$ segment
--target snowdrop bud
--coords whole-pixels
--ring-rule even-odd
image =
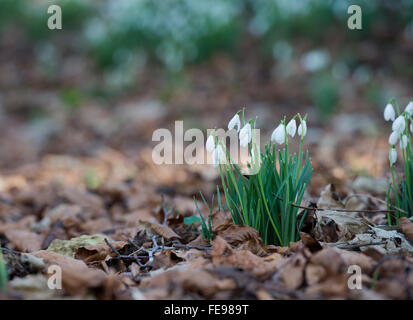
[[[305,119],[304,121],[303,119],[299,126],[297,132],[299,136],[304,136],[302,137],[306,136],[307,131],[307,127]]]
[[[395,145],[397,143],[399,136],[400,136],[398,132],[394,131],[393,131],[389,137],[389,141],[388,139],[390,145]]]
[[[281,145],[285,142],[285,126],[282,124],[280,124],[273,132],[271,136],[271,141],[275,142]]]
[[[411,116],[413,116],[413,100],[409,102],[405,109],[406,112]]]
[[[252,133],[251,132],[251,125],[248,123],[240,130],[239,135],[240,145],[241,147],[245,147],[248,146],[248,143],[251,142]]]
[[[403,115],[401,115],[395,119],[392,126],[392,130],[397,132],[401,135],[404,131],[405,129],[406,123],[405,119]]]
[[[408,144],[408,137],[406,135],[402,135],[404,136],[401,136],[400,143],[400,148],[404,150],[404,148],[405,150]]]
[[[241,131],[240,130],[241,124],[240,118],[238,114],[235,114],[233,118],[229,121],[228,126],[228,130],[231,130],[237,127],[237,132]]]
[[[221,164],[226,162],[226,155],[221,145],[218,145],[213,151],[212,156],[213,164],[214,168],[217,168],[219,164]]]
[[[213,152],[215,147],[215,138],[213,134],[211,134],[208,138],[206,142],[206,150],[209,152]]]
[[[391,148],[389,152],[389,156],[390,164],[393,165],[397,160],[397,152],[395,148]]]
[[[391,120],[394,121],[395,119],[395,111],[392,105],[393,104],[388,103],[385,108],[384,113],[384,119],[387,121]]]
[[[291,136],[292,137],[294,137],[296,133],[297,128],[296,125],[296,121],[293,119],[292,118],[288,124],[287,124],[286,128],[287,134]]]

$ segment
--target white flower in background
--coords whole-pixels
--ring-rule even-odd
[[[304,136],[302,137],[306,136],[307,130],[307,125],[305,120],[302,120],[302,121],[299,126],[297,132],[299,136]]]
[[[291,136],[292,137],[294,137],[296,133],[297,128],[295,119],[291,119],[289,123],[287,124],[286,128],[287,134]]]
[[[285,142],[285,126],[281,123],[273,132],[271,136],[271,141],[275,142],[281,145],[282,144]]]
[[[237,127],[237,132],[239,132],[241,127],[241,123],[240,118],[238,114],[235,114],[233,118],[229,121],[228,126],[228,130],[231,130]]]
[[[213,152],[215,148],[215,139],[214,134],[211,134],[208,138],[206,142],[206,150],[209,152]]]
[[[413,101],[410,101],[406,107],[405,110],[410,116],[413,116]]]
[[[389,104],[391,103],[387,104],[384,110],[384,119],[387,121],[394,121],[395,119],[395,111],[392,105],[393,104]]]
[[[218,145],[213,151],[212,155],[212,159],[214,168],[217,168],[219,164],[227,163],[226,162],[226,155],[221,145]]]
[[[407,148],[408,143],[408,139],[407,135],[403,135],[402,137],[401,135],[400,144],[400,148],[404,150],[405,149]]]
[[[389,160],[391,165],[393,165],[397,160],[397,152],[395,148],[391,148],[389,152]]]
[[[399,136],[400,136],[398,132],[394,131],[393,131],[389,137],[389,141],[388,139],[390,145],[395,145],[397,143]]]
[[[240,145],[241,147],[245,147],[248,146],[248,143],[251,142],[252,133],[251,130],[251,125],[248,123],[240,130],[239,135]]]
[[[392,126],[392,130],[395,131],[401,135],[404,131],[405,129],[406,123],[405,119],[403,115],[401,115],[395,119]]]
[[[410,132],[412,132],[413,134],[413,123],[411,123],[410,126]]]

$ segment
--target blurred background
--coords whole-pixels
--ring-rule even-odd
[[[345,186],[351,183],[365,183],[364,188],[386,188],[386,184],[361,182],[360,177],[386,178],[388,171],[388,152],[387,137],[391,126],[383,121],[382,112],[387,100],[396,96],[402,109],[413,96],[413,1],[405,0],[373,1],[319,0],[139,0],[0,0],[0,169],[3,175],[12,174],[17,168],[30,170],[34,164],[59,154],[59,165],[74,166],[72,160],[97,157],[103,153],[114,161],[121,156],[141,171],[141,180],[154,183],[163,191],[176,194],[198,192],[197,180],[214,181],[216,172],[206,168],[156,167],[151,161],[152,133],[156,128],[174,128],[174,120],[184,120],[184,129],[226,127],[228,121],[239,108],[245,107],[248,117],[258,116],[258,125],[263,131],[261,141],[265,143],[283,115],[291,116],[297,112],[308,115],[308,132],[306,143],[313,159],[314,173],[310,194],[316,197],[327,182]],[[53,3],[62,7],[63,30],[48,30],[47,25],[47,9]],[[352,3],[362,7],[362,30],[349,30],[347,26],[347,9]],[[99,175],[91,164],[83,174],[89,187],[99,183]]]

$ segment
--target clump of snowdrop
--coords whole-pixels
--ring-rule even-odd
[[[389,154],[389,161],[391,170],[392,180],[389,187],[388,198],[388,207],[393,209],[397,212],[395,216],[388,215],[388,220],[389,224],[396,223],[399,217],[404,216],[413,216],[413,157],[411,133],[413,132],[413,100],[409,102],[402,113],[397,103],[393,98],[386,106],[384,112],[384,117],[386,121],[392,120],[392,131],[388,140],[390,145]],[[395,167],[398,157],[398,152],[395,145],[400,141],[399,145],[403,160],[403,175],[399,176]]]
[[[230,157],[223,144],[213,134],[209,138],[212,142],[206,143],[211,146],[214,166],[219,168],[223,191],[225,195],[226,203],[235,224],[251,226],[257,230],[267,244],[289,245],[290,242],[297,241],[301,225],[303,220],[297,221],[298,208],[292,204],[300,203],[312,174],[312,166],[308,154],[303,154],[303,141],[307,131],[306,117],[302,118],[298,113],[288,123],[284,117],[272,133],[270,141],[265,145],[264,152],[260,151],[255,139],[256,119],[245,120],[244,109],[239,111],[228,123],[228,130],[237,129],[240,147],[247,148],[252,160],[248,165],[250,169],[258,163],[258,170],[249,171],[247,176],[241,172],[240,168]],[[297,132],[299,136],[300,146],[298,155],[291,155],[288,150],[289,139],[294,138]],[[276,148],[283,146],[282,151]],[[297,121],[300,123],[297,131]]]

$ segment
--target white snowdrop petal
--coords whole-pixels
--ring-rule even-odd
[[[211,134],[208,138],[206,142],[206,150],[209,152],[213,152],[215,147],[215,140],[213,135]]]
[[[406,107],[405,110],[409,115],[413,116],[413,101],[410,101]]]
[[[390,135],[388,140],[390,145],[395,145],[397,142],[400,135],[397,133],[399,132],[393,131]]]
[[[392,166],[397,160],[397,152],[395,148],[391,148],[389,152],[389,160]]]
[[[408,144],[408,137],[406,135],[402,135],[404,136],[401,136],[400,143],[400,148],[404,150],[404,148],[405,150]]]
[[[228,126],[228,130],[231,130],[235,128],[236,126],[238,132],[240,131],[241,123],[240,118],[238,114],[237,114],[229,121]]]
[[[306,122],[304,119],[300,124],[298,128],[297,132],[299,136],[306,136],[307,131],[307,127]]]
[[[410,126],[410,132],[412,132],[413,134],[413,123],[411,123]]]
[[[392,105],[390,103],[386,105],[384,112],[384,119],[387,121],[394,121],[395,119],[396,114],[394,109]]]
[[[395,119],[392,125],[392,130],[398,132],[400,134],[402,134],[403,133],[405,129],[406,123],[405,119],[403,115],[401,115]]]
[[[225,152],[220,144],[214,150],[212,154],[213,165],[216,169],[220,163],[221,164],[222,164],[226,162],[226,157]]]
[[[252,138],[251,131],[251,125],[248,123],[240,130],[239,134],[240,146],[242,147],[246,147],[251,141],[251,136]]]
[[[296,122],[293,118],[287,125],[286,128],[287,134],[291,136],[292,137],[294,137],[296,133],[297,128],[296,126]]]
[[[281,145],[285,142],[285,126],[282,124],[280,124],[273,132],[271,137],[271,141],[275,142]]]

